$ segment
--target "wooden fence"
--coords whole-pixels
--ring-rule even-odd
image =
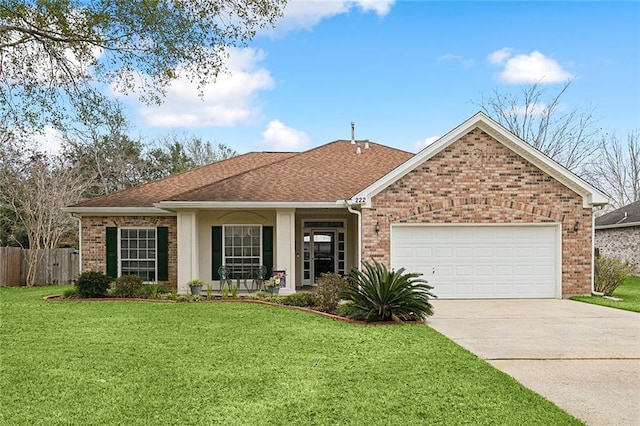
[[[35,285],[64,284],[71,283],[79,274],[79,254],[77,250],[69,248],[62,249],[46,249],[36,250]],[[26,285],[27,272],[28,268],[27,262],[30,250],[13,247],[0,247],[0,286],[22,286]]]

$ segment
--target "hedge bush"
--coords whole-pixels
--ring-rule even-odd
[[[81,273],[75,281],[75,286],[78,296],[85,298],[89,298],[102,297],[106,296],[107,291],[109,288],[112,279],[103,273],[98,271],[86,271]]]
[[[285,305],[304,307],[310,307],[315,306],[316,299],[315,294],[303,292],[299,292],[301,293],[296,293],[288,295],[283,298],[281,303]]]
[[[340,301],[340,293],[344,291],[347,287],[347,280],[339,274],[335,273],[322,273],[316,282],[316,287],[314,291],[315,302],[315,306],[318,310],[326,312],[335,312]]]
[[[139,296],[143,294],[143,288],[144,284],[142,280],[139,276],[135,275],[122,275],[116,279],[111,290],[111,295],[118,297],[134,297]]]

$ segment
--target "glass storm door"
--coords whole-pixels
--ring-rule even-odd
[[[313,237],[313,251],[312,255],[313,273],[314,282],[322,273],[335,273],[335,231],[315,231],[312,233]]]
[[[335,240],[336,232],[332,230],[310,230],[304,233],[304,241],[303,280],[304,285],[312,285],[322,273],[330,273],[336,271],[336,242]]]
[[[313,285],[322,273],[334,273],[345,274],[346,258],[346,234],[344,229],[311,229],[307,228],[303,230],[303,262],[302,266],[303,274],[303,285]]]

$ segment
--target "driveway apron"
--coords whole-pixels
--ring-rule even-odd
[[[640,425],[640,314],[568,300],[535,300],[434,300],[435,315],[427,321],[430,326],[546,398],[589,425]]]

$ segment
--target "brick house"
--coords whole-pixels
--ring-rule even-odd
[[[323,272],[345,273],[365,260],[374,259],[391,267],[424,273],[440,298],[554,298],[589,293],[592,285],[593,251],[593,207],[608,203],[605,195],[517,137],[484,114],[478,113],[416,155],[368,141],[339,140],[301,153],[249,153],[126,190],[81,202],[66,209],[81,220],[81,270],[101,270],[113,276],[135,272],[150,281],[169,281],[182,293],[188,292],[187,281],[197,277],[218,289],[221,270],[245,284],[263,264],[269,270],[287,271],[286,286],[280,292],[286,295],[311,284]]]
[[[601,256],[606,257],[617,257],[632,264],[633,268],[632,273],[640,275],[640,201],[637,201],[598,217],[595,222],[595,246]]]

